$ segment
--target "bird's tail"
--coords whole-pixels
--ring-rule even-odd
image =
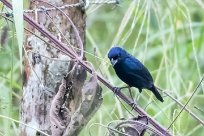
[[[157,99],[161,101],[161,102],[165,102],[164,101],[160,94],[154,85],[153,84],[152,88],[149,89],[153,92]]]

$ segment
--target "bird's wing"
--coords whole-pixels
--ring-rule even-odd
[[[129,70],[128,71],[129,74],[133,75],[137,75],[144,79],[144,80],[153,82],[152,76],[151,75],[145,66],[138,60],[132,56],[127,58],[126,58],[125,62],[127,62],[125,63],[129,65],[127,65]]]

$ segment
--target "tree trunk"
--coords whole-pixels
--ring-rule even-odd
[[[21,121],[31,127],[23,125],[20,126],[20,136],[31,136],[42,135],[42,132],[55,136],[66,135],[74,135],[78,134],[85,124],[89,121],[91,117],[97,110],[102,102],[101,95],[101,89],[97,83],[96,76],[93,75],[89,81],[85,82],[86,78],[86,71],[65,55],[58,50],[38,38],[34,35],[28,34],[26,38],[25,45],[26,48],[24,65],[25,67],[24,73],[23,96],[21,104]],[[31,13],[30,14],[39,24],[43,25],[54,35],[61,39],[65,43],[69,42],[71,46],[79,48],[79,46],[72,26],[65,16],[59,11],[54,9],[50,11],[38,12],[37,14]],[[78,30],[83,43],[85,45],[85,12],[79,7],[69,7],[62,10],[70,17]],[[47,0],[47,2],[59,7],[68,4],[78,3],[80,0]],[[51,7],[39,1],[36,3],[30,3],[30,9],[38,9],[42,6],[47,8]],[[40,37],[44,38],[39,32],[34,30],[30,25],[28,29],[32,29],[35,34],[40,35]],[[59,33],[59,29],[65,36],[67,40]]]

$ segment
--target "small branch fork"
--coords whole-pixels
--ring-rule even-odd
[[[87,71],[92,74],[94,72],[92,68],[76,54],[69,48],[63,43],[61,42],[47,30],[41,25],[40,25],[37,23],[31,18],[28,15],[24,14],[24,20],[31,25],[40,32],[41,32],[41,34],[48,38],[56,47],[58,49],[63,52],[63,53],[67,55],[72,59],[78,60],[76,61]],[[150,124],[151,124],[162,134],[166,136],[171,136],[171,134],[163,127],[158,123],[151,117],[141,108],[139,106],[135,106],[134,108],[133,106],[133,110],[135,110],[139,115],[143,116],[147,116]],[[111,90],[114,92],[114,87],[105,79],[98,74],[96,75],[99,81],[100,81]],[[131,106],[132,100],[128,99],[120,90],[116,95],[118,96],[124,101]],[[6,0],[1,0],[8,8],[12,9],[12,5]]]

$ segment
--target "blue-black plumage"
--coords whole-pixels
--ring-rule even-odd
[[[135,87],[138,88],[140,93],[142,92],[142,89],[147,89],[153,92],[157,99],[161,101],[161,102],[165,101],[163,99],[154,85],[152,76],[148,70],[140,61],[120,47],[112,47],[109,52],[108,54],[108,58],[109,58],[114,69],[118,77],[124,82],[131,87]]]

